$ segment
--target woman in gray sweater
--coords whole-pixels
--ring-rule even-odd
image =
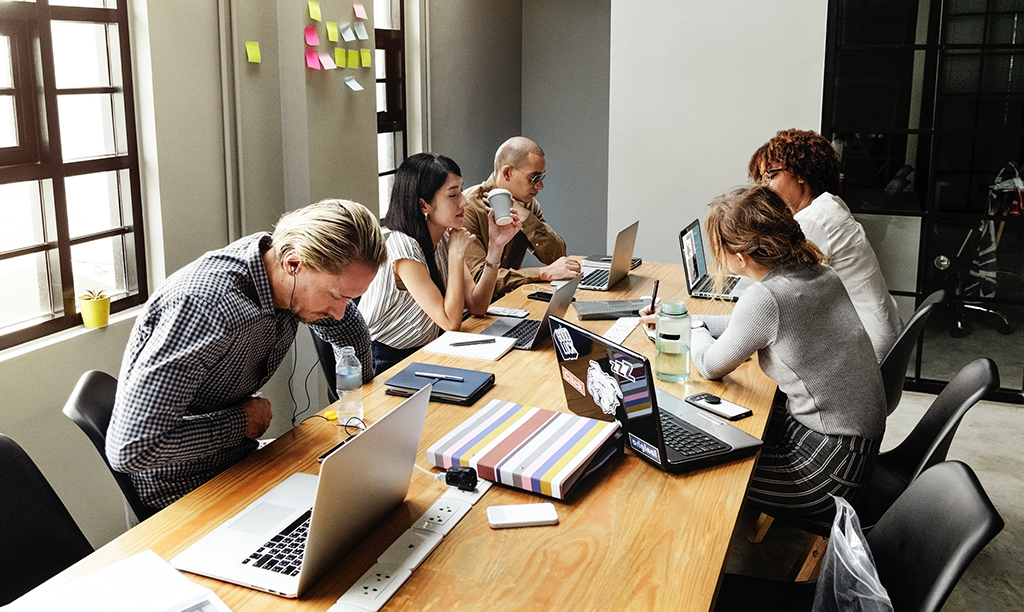
[[[738,187],[711,202],[705,222],[711,250],[720,270],[746,276],[755,281],[737,304],[732,315],[700,318],[705,325],[693,330],[691,354],[698,371],[709,380],[724,377],[756,352],[760,366],[786,396],[785,403],[775,408],[748,495],[763,506],[780,508],[814,522],[830,523],[834,512],[833,494],[854,503],[875,459],[885,426],[885,397],[880,373],[869,338],[840,278],[824,264],[822,252],[807,239],[783,200],[767,186]]]

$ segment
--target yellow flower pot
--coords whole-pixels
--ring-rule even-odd
[[[79,304],[84,326],[87,328],[98,328],[105,327],[108,323],[110,308],[110,297],[93,298],[88,296],[79,296]]]

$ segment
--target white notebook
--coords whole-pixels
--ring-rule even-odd
[[[424,351],[432,353],[488,360],[498,360],[514,346],[516,339],[504,337],[450,331],[445,333],[424,347]],[[469,342],[482,341],[482,343],[464,346],[452,346],[453,343]]]

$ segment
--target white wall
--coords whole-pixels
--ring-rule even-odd
[[[542,0],[523,0],[522,133],[536,141],[545,151],[548,177],[539,198],[546,219],[565,240],[569,253],[586,255],[605,252],[608,196],[609,56],[610,0],[564,0],[557,2]]]
[[[715,2],[656,0],[611,0],[611,65],[609,106],[608,209],[607,237],[609,249],[617,232],[637,218],[641,219],[636,254],[646,260],[679,262],[677,232],[696,217],[702,218],[707,202],[733,185],[746,182],[746,167],[752,153],[779,130],[787,128],[820,129],[827,3],[819,0],[723,0]]]

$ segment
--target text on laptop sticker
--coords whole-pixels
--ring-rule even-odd
[[[553,335],[556,347],[563,360],[575,360],[579,358],[579,354],[574,345],[570,334],[567,328],[559,327],[554,330]]]
[[[586,396],[585,386],[582,380],[581,380],[564,366],[561,366],[562,375],[563,379],[567,382],[582,395]]]
[[[637,437],[633,434],[629,432],[629,437],[630,447],[635,451],[645,456],[655,462],[660,464],[660,454],[657,448],[645,441]]]

